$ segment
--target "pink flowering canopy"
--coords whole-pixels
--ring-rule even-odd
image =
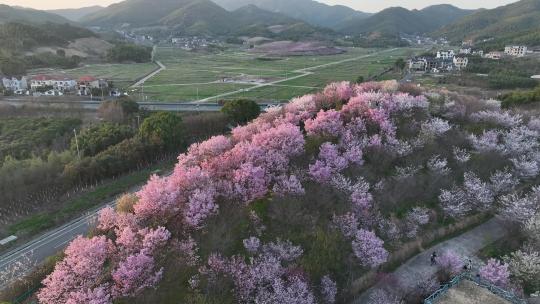
[[[336,274],[324,272],[312,277],[299,260],[306,255],[304,248],[284,238],[268,242],[268,220],[282,220],[288,216],[307,222],[320,222],[328,225],[320,230],[336,232],[348,247],[343,255],[364,271],[383,265],[390,257],[388,250],[406,237],[413,238],[438,215],[416,201],[399,222],[390,215],[395,210],[382,210],[380,196],[387,195],[393,199],[417,190],[411,181],[418,174],[428,174],[431,180],[444,181],[459,172],[459,183],[446,183],[444,188],[436,188],[433,200],[438,200],[445,216],[458,218],[476,211],[489,211],[497,206],[502,216],[525,221],[536,213],[533,193],[523,197],[509,194],[517,185],[514,179],[532,180],[540,171],[537,161],[539,144],[527,144],[538,137],[535,121],[523,126],[523,118],[505,113],[482,112],[470,119],[479,122],[494,122],[504,128],[465,135],[461,141],[469,144],[466,148],[452,144],[449,153],[434,154],[412,164],[401,160],[427,147],[438,147],[438,140],[457,129],[453,121],[431,116],[425,95],[414,96],[398,92],[399,84],[395,81],[383,82],[369,82],[357,85],[345,82],[331,84],[320,93],[296,98],[281,107],[274,107],[247,125],[234,128],[229,136],[220,135],[192,145],[181,155],[171,175],[163,177],[154,176],[136,193],[137,202],[132,213],[118,213],[110,207],[100,211],[96,237],[75,239],[66,249],[64,258],[44,281],[38,296],[40,303],[111,303],[117,299],[135,297],[146,290],[156,288],[165,273],[178,270],[169,268],[172,259],[178,265],[190,265],[186,269],[198,269],[185,284],[199,293],[201,284],[217,287],[219,278],[225,278],[234,287],[234,295],[239,303],[339,303],[340,281]],[[246,224],[240,220],[242,234],[235,244],[235,251],[227,256],[214,247],[199,251],[209,233],[224,233],[223,242],[228,241],[230,227],[215,229],[226,213],[229,217],[232,210],[245,210]],[[273,218],[267,215],[273,204],[294,204],[316,187],[331,194],[324,206],[330,214],[289,214],[285,212]],[[508,168],[484,175],[473,172],[466,165],[481,156],[495,152],[508,158]],[[500,285],[505,284],[505,266],[490,261],[483,271],[484,278]],[[439,265],[450,272],[457,272],[462,265],[459,256],[449,252],[436,259]],[[392,186],[410,183],[405,193],[392,193]],[[390,164],[380,175],[362,173]],[[333,201],[337,196],[344,201]],[[314,203],[314,209],[322,206]]]

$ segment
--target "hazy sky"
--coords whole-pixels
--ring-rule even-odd
[[[349,6],[362,11],[371,12],[376,12],[391,6],[402,6],[410,9],[415,8],[422,8],[433,4],[448,3],[463,8],[491,8],[517,1],[518,0],[446,0],[448,1],[440,0],[318,0],[321,2],[332,4],[341,4]],[[73,8],[96,5],[100,5],[105,6],[117,2],[121,0],[0,0],[0,4],[16,5],[41,9]]]

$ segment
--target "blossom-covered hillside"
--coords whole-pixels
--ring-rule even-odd
[[[318,94],[300,97],[281,107],[271,108],[251,123],[233,129],[230,135],[215,137],[190,147],[187,153],[180,155],[173,173],[166,177],[154,176],[136,196],[124,200],[115,211],[111,207],[101,212],[98,226],[90,238],[76,238],[65,251],[65,257],[46,280],[38,296],[40,303],[273,303],[337,303],[350,298],[356,279],[382,266],[408,242],[421,238],[429,231],[481,214],[498,214],[522,224],[538,212],[538,187],[522,197],[513,190],[526,190],[538,174],[540,121],[501,111],[496,102],[462,100],[458,97],[422,93],[412,87],[402,87],[395,81],[362,84],[334,83]],[[508,267],[491,260],[482,273],[495,278],[496,267]],[[395,295],[379,294],[390,299]]]

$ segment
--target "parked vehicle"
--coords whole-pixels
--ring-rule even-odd
[[[50,90],[43,93],[45,94],[42,95],[49,96],[61,96],[65,95],[60,91],[54,90]]]

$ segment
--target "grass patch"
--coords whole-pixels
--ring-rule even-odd
[[[54,217],[50,214],[38,214],[31,216],[31,217],[14,224],[9,227],[8,230],[13,235],[22,233],[33,234],[52,227],[55,225]]]

